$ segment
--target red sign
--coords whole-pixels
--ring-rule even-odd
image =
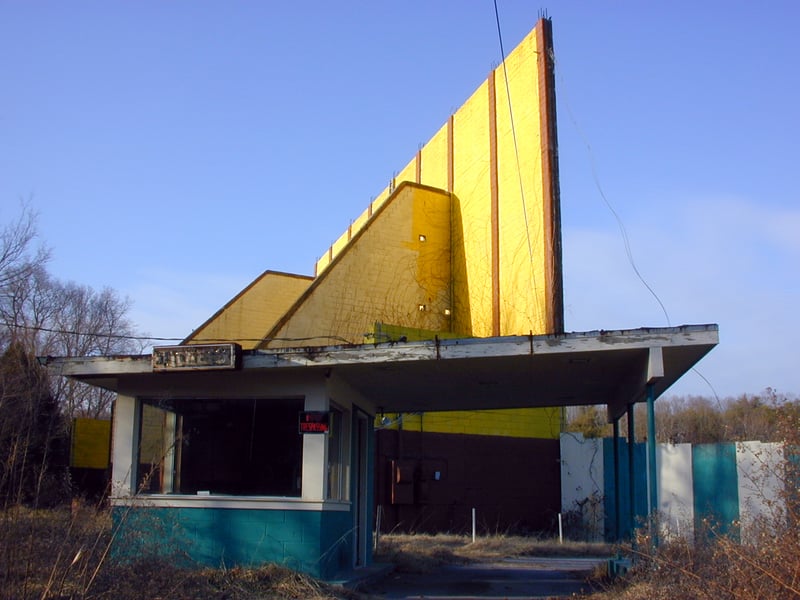
[[[329,412],[313,411],[302,411],[299,416],[299,433],[327,433],[329,430]]]

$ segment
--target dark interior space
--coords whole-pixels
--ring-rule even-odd
[[[557,529],[557,517],[560,505],[559,440],[419,432],[387,429],[376,431],[377,460],[376,465],[376,501],[381,512],[381,531],[464,533],[471,530],[473,507],[476,511],[478,533],[528,533],[551,532]]]
[[[300,485],[302,462],[302,437],[298,432],[298,416],[303,407],[304,399],[239,399],[233,400],[182,399],[159,402],[156,406],[166,414],[175,413],[175,466],[172,493],[191,494],[202,492],[217,494],[271,496],[300,496]],[[147,487],[149,491],[159,487],[155,480],[163,479],[159,473]]]

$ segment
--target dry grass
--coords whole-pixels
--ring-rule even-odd
[[[319,582],[308,576],[274,565],[266,565],[257,568],[205,569],[180,569],[170,565],[167,561],[150,559],[109,569],[95,591],[85,597],[103,597],[128,599],[156,598],[239,599],[260,599],[264,598],[287,599],[334,599],[353,598],[354,596],[346,591]]]
[[[634,568],[630,574],[598,598],[605,600],[672,600],[676,598],[719,600],[800,600],[800,415],[794,406],[778,412],[773,427],[774,438],[783,442],[784,459],[777,465],[772,464],[769,455],[755,456],[763,463],[759,471],[751,475],[750,483],[760,496],[766,510],[753,522],[745,526],[738,522],[730,523],[730,534],[724,534],[712,523],[707,521],[705,531],[695,531],[694,539],[688,540],[675,537],[654,547],[647,535],[640,536],[630,554],[634,559]],[[776,487],[769,483],[776,480],[781,483]]]
[[[694,543],[678,540],[660,545],[657,549],[633,552],[636,566],[629,576],[610,587],[606,593],[597,597],[603,600],[671,600],[675,598],[743,600],[796,600],[800,599],[800,547],[797,529],[791,527],[776,531],[772,525],[756,543],[744,543],[727,536],[710,536],[707,540]],[[645,542],[640,548],[648,548]]]
[[[562,545],[556,540],[522,536],[496,535],[480,537],[473,543],[470,536],[446,534],[429,535],[425,534],[392,534],[381,537],[375,556],[375,561],[393,564],[398,571],[412,573],[424,573],[429,572],[445,564],[463,564],[496,560],[509,557],[530,556],[552,557],[556,556],[585,557],[597,557],[610,556],[613,552],[613,548],[606,544],[565,541]]]
[[[235,599],[288,598],[355,600],[359,595],[317,581],[310,577],[273,565],[254,568],[182,569],[164,558],[144,557],[135,562],[117,563],[106,554],[112,536],[108,512],[82,506],[72,509],[37,511],[17,507],[0,513],[0,600],[113,598],[121,600],[171,598]],[[647,551],[647,539],[638,540],[635,567],[628,577],[613,583],[606,591],[592,596],[598,600],[652,600],[681,598],[738,599],[762,598],[767,599],[800,598],[800,538],[797,527],[789,526],[784,516],[780,527],[766,522],[758,543],[744,544],[723,536],[712,536],[706,544],[679,542],[663,543],[654,551]],[[560,544],[554,540],[505,535],[482,536],[473,544],[470,537],[457,535],[393,535],[382,536],[374,561],[394,564],[398,572],[427,573],[446,564],[486,562],[508,557],[531,556],[603,557],[616,552],[610,545],[575,542]],[[790,524],[799,522],[789,514]]]
[[[107,511],[96,511],[91,507],[79,506],[72,509],[42,510],[36,511],[18,507],[0,513],[0,600],[112,598],[116,600],[137,600],[163,598],[234,599],[352,599],[358,596],[347,591],[319,582],[308,576],[274,565],[255,568],[183,569],[165,558],[141,557],[138,561],[121,563],[113,560],[107,553],[111,539],[111,523]]]

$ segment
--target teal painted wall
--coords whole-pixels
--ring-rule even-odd
[[[358,506],[356,499],[358,495],[359,479],[357,475],[360,471],[362,466],[359,462],[359,435],[358,431],[360,419],[359,414],[363,419],[366,429],[366,439],[364,440],[365,452],[361,458],[365,463],[366,480],[363,484],[366,492],[363,502],[363,508],[366,512],[367,530],[364,534],[370,537],[367,541],[364,561],[367,566],[372,563],[373,540],[372,536],[375,528],[374,518],[375,514],[375,442],[374,415],[355,407],[352,412],[351,431],[351,473],[355,474],[350,479],[350,497],[354,499],[354,506]],[[350,526],[353,529],[356,525],[355,519],[351,517]]]
[[[773,515],[785,509],[784,474],[776,482],[764,476],[764,467],[773,474],[784,473],[783,466],[798,467],[798,454],[786,453],[780,443],[740,442],[691,446],[691,460],[685,447],[680,449],[680,460],[672,462],[667,453],[677,451],[659,447],[659,505],[664,524],[669,527],[668,534],[701,541],[712,535],[724,535],[747,542],[749,526],[760,515]],[[609,542],[615,541],[615,509],[617,502],[614,486],[613,455],[613,439],[602,439],[602,470],[594,467],[600,453],[596,440],[577,439],[574,434],[564,434],[561,441],[562,459],[568,466],[568,472],[590,473],[590,477],[572,478],[562,490],[562,510],[568,510],[593,496],[603,494],[604,528],[602,533]],[[646,515],[646,444],[637,444],[635,452],[636,467],[634,475],[637,518]],[[621,509],[621,536],[626,537],[629,533],[627,446],[625,440],[620,439]],[[601,532],[595,529],[591,533],[599,538]]]
[[[736,445],[732,443],[694,445],[692,449],[692,472],[694,484],[694,497],[695,531],[696,535],[708,530],[709,525],[714,527],[716,532],[736,535],[734,524],[739,518],[738,479],[736,457]]]
[[[114,507],[112,514],[115,528],[119,528],[114,547],[114,556],[123,559],[131,559],[154,554],[168,557],[187,566],[253,566],[266,563],[275,563],[324,579],[331,579],[338,573],[352,568],[353,518],[351,511],[310,511],[194,508]]]
[[[706,530],[711,523],[719,533],[735,535],[739,533],[731,526],[739,517],[738,479],[736,461],[736,447],[733,443],[692,446],[692,468],[695,523],[695,532],[699,533]],[[613,472],[613,440],[605,437],[603,444],[604,477],[603,490],[605,497],[605,540],[614,540],[615,524],[615,506],[619,500],[621,511],[621,535],[626,538],[631,530],[629,511],[628,457],[626,440],[620,439],[620,455],[621,497],[616,499]],[[634,447],[636,508],[635,512],[636,526],[640,526],[647,513],[646,444],[637,442]]]

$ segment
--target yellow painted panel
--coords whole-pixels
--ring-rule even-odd
[[[383,204],[389,197],[391,193],[391,189],[388,185],[380,194],[371,201],[369,206],[358,218],[354,220],[350,227],[350,231],[342,234],[332,246],[326,250],[322,256],[317,261],[315,265],[315,275],[318,276],[325,270],[342,250],[347,246],[348,240],[355,236],[366,225],[372,214],[378,211]]]
[[[484,82],[453,116],[453,156],[449,153],[446,123],[421,150],[421,184],[448,189],[448,162],[453,161],[452,250],[452,321],[450,329],[462,335],[487,336],[492,334],[493,299],[492,288],[491,168],[490,121],[492,110],[496,119],[499,250],[499,302],[501,335],[548,332],[548,304],[545,263],[552,258],[545,244],[544,188],[542,168],[539,102],[539,56],[536,51],[538,31],[533,30],[493,74],[496,98],[494,106],[490,106],[488,82]],[[531,437],[557,437],[560,430],[560,411],[553,409],[527,409],[523,410],[417,414],[397,416],[396,422],[406,428],[429,431]],[[398,175],[398,181],[416,179],[416,164],[413,159]]]
[[[252,283],[190,336],[184,343],[206,343],[224,341],[238,342],[244,349],[254,349],[267,333],[309,286],[312,280],[307,277],[275,272],[267,271]]]
[[[111,430],[111,420],[104,420],[83,418],[73,419],[70,462],[70,466],[78,468],[106,469],[109,465]]]
[[[489,102],[488,85],[485,81],[470,98],[453,116],[454,172],[454,194],[457,202],[453,237],[454,245],[453,249],[454,263],[462,268],[462,272],[454,272],[454,328],[472,336],[482,337],[491,336],[492,309],[491,230],[491,193],[489,147]],[[464,322],[465,313],[469,314],[471,322]]]
[[[493,307],[496,299],[500,313],[500,334],[548,333],[547,316],[554,299],[548,297],[545,266],[552,258],[545,244],[544,203],[539,104],[540,93],[539,62],[545,58],[537,54],[537,32],[535,28],[508,56],[506,62],[489,75],[495,83],[495,105],[490,104],[488,80],[484,81],[452,117],[452,156],[448,141],[449,126],[446,122],[420,151],[420,183],[442,189],[448,189],[448,165],[452,164],[454,204],[452,214],[451,276],[453,284],[452,329],[460,334],[483,337],[493,335]],[[499,250],[499,297],[493,298],[492,237],[492,183],[490,122],[493,114],[496,121],[496,138]],[[416,154],[395,176],[395,184],[417,180],[417,158]],[[391,189],[387,188],[372,203],[373,213],[389,198]],[[337,256],[347,245],[347,236],[342,236],[333,246],[333,257]],[[330,266],[329,257],[325,254],[317,264],[317,275]],[[364,226],[360,221],[351,233]]]
[[[324,254],[318,259],[315,265],[315,276],[317,276],[323,272],[330,264],[332,261],[329,252],[326,250]]]
[[[539,62],[545,58],[536,53],[538,32],[534,29],[507,58],[506,63],[491,74],[496,96],[495,104],[491,105],[487,79],[452,117],[452,131],[445,123],[421,150],[419,167],[423,186],[448,190],[449,165],[452,169],[452,197],[424,187],[403,188],[402,181],[417,181],[416,155],[395,175],[396,190],[386,187],[352,226],[317,263],[317,279],[272,331],[270,336],[294,339],[318,338],[319,343],[362,340],[378,320],[416,333],[451,331],[463,336],[492,336],[493,304],[499,302],[500,334],[547,333],[547,318],[553,299],[547,297],[546,264],[553,259],[545,242],[545,193],[542,174]],[[433,431],[531,437],[555,437],[560,429],[560,411],[543,409],[403,415],[404,426]],[[493,117],[496,121],[496,151],[499,246],[499,297],[493,298],[492,237],[492,154],[490,127]],[[271,346],[297,344],[291,341],[267,343]]]
[[[369,212],[370,211],[366,210],[354,220],[351,226],[351,230],[353,235],[354,235],[361,229],[365,226],[369,217]]]
[[[531,102],[530,98],[538,98],[539,85],[535,35],[532,31],[522,42],[500,67],[496,69],[496,101],[500,246],[500,322],[502,335],[548,333],[545,264],[550,251],[545,245],[544,228],[544,193],[542,177],[540,119],[538,102]],[[510,96],[507,92],[506,77]]]
[[[456,333],[444,331],[436,331],[417,328],[398,326],[398,325],[376,322],[372,331],[366,336],[364,342],[366,343],[397,342],[402,340],[407,342],[422,341],[431,341],[438,337],[440,339],[452,339],[458,337]]]
[[[269,336],[287,341],[267,341],[261,347],[297,346],[296,340],[324,343],[361,342],[365,333],[371,331],[376,321],[390,322],[399,326],[438,331],[449,329],[449,317],[446,312],[451,302],[450,275],[450,195],[442,191],[406,183],[400,186],[325,272],[321,274]]]
[[[421,172],[422,182],[430,186],[446,190],[448,186],[448,161],[447,124],[445,124],[422,149],[421,156]]]
[[[393,192],[388,185],[373,199],[371,203],[372,213],[375,214],[380,208],[389,198]]]
[[[417,183],[416,174],[416,156],[395,176],[395,187],[399,186],[401,183],[406,182]]]
[[[343,250],[345,246],[349,243],[350,237],[353,233],[350,231],[346,231],[332,244],[332,253],[334,257]]]
[[[421,432],[475,435],[489,435],[526,438],[557,439],[561,433],[562,413],[561,408],[532,408],[528,409],[510,409],[475,411],[459,411],[412,413],[389,413],[376,416],[376,427],[387,429],[399,429]]]

